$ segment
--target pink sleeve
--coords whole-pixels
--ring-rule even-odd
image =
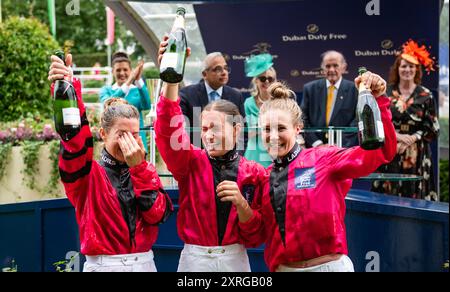
[[[244,245],[248,248],[252,248],[257,247],[264,243],[266,239],[263,221],[262,212],[262,207],[263,197],[265,194],[269,194],[270,189],[269,184],[269,175],[267,171],[262,167],[255,176],[257,179],[254,199],[250,207],[251,207],[253,211],[253,215],[248,221],[243,223],[242,222],[238,222],[239,232],[244,242]]]
[[[157,118],[155,124],[155,140],[159,151],[169,170],[177,181],[187,174],[194,149],[193,148],[194,146],[190,144],[190,139],[184,128],[184,118],[179,104],[179,100],[175,102],[161,96],[160,100],[157,107]]]
[[[390,109],[390,102],[388,98],[383,96],[376,99],[379,106],[385,134],[385,142],[383,147],[375,150],[365,150],[360,147],[359,146],[347,149],[338,149],[326,157],[330,162],[332,173],[339,179],[352,179],[368,175],[372,173],[381,165],[390,162],[394,157],[396,153],[396,135],[392,120],[392,115]]]

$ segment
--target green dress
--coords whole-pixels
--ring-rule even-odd
[[[248,125],[249,129],[249,136],[256,132],[256,136],[249,137],[248,141],[247,148],[244,155],[246,159],[258,162],[262,165],[267,168],[272,162],[271,158],[263,144],[261,138],[261,134],[260,130],[254,127],[258,127],[259,109],[253,96],[247,98],[244,104],[245,112]]]

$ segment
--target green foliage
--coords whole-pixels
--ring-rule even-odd
[[[75,56],[74,61],[77,66],[89,67],[100,61],[102,66],[107,66],[106,47],[104,43],[107,34],[106,19],[106,12],[104,2],[99,0],[80,0],[79,14],[69,15],[66,11],[67,6],[71,1],[63,1],[55,0],[56,28],[56,39],[62,44],[66,42],[73,42],[72,52]],[[49,24],[47,9],[47,1],[43,0],[2,0],[3,15],[4,19],[14,16],[23,16],[27,17],[34,16],[39,19],[48,26]],[[127,30],[118,17],[115,18],[116,35],[116,39],[120,39],[126,45],[136,44],[135,52],[130,58],[136,59],[140,56],[145,56],[145,51],[139,44],[133,34],[129,34]],[[89,53],[102,52],[100,55],[92,55],[92,58],[87,59],[83,57],[79,59],[78,54],[91,54]],[[118,41],[112,47],[113,52],[118,50]]]
[[[99,97],[99,95],[97,94],[84,94],[83,97],[83,101],[86,103],[98,103],[100,102]]]
[[[18,272],[18,268],[16,264],[15,265],[15,261],[13,258],[11,261],[11,265],[10,267],[6,267],[2,268],[2,272]]]
[[[94,53],[88,53],[76,54],[75,59],[75,63],[77,67],[91,67],[97,62],[98,62],[103,66],[101,67],[107,66],[108,62],[107,53],[105,52],[96,52]]]
[[[70,258],[70,260],[64,260],[53,263],[54,268],[55,266],[56,272],[72,272],[72,268],[74,261],[79,255],[79,253],[76,253],[75,255]]]
[[[442,147],[448,147],[449,143],[449,118],[447,117],[440,117],[439,120],[440,131],[439,136],[439,145]]]
[[[60,179],[59,168],[58,164],[59,158],[60,142],[57,140],[53,140],[48,143],[49,147],[49,156],[48,158],[51,162],[50,179],[47,184],[47,185],[44,190],[44,193],[56,196],[60,195],[58,187],[59,181]]]
[[[144,78],[149,79],[158,79],[159,77],[159,72],[158,68],[154,67],[146,69],[143,73]]]
[[[21,171],[24,173],[24,183],[31,189],[36,189],[35,175],[39,170],[39,164],[38,164],[40,148],[43,144],[43,141],[23,141],[21,147],[22,145],[21,153],[23,157],[23,160],[25,168]]]
[[[448,3],[444,5],[440,16],[440,43],[449,43],[449,5]]]
[[[440,184],[440,201],[445,202],[449,202],[449,160],[440,160],[439,166],[440,168],[439,178]]]
[[[12,147],[12,144],[10,143],[4,143],[6,144],[0,143],[0,182],[3,177],[5,172],[6,166],[9,161],[9,159],[8,159],[10,155]]]
[[[9,0],[2,0],[2,9],[3,19],[7,19],[7,18],[15,16],[26,17],[30,17],[34,16],[42,20],[47,18],[46,24],[48,24],[47,7],[47,1],[37,0],[39,1],[33,0],[23,0],[19,1]]]
[[[51,101],[49,91],[49,83],[47,78],[50,54],[59,46],[49,33],[47,27],[34,18],[26,19],[21,19],[18,17],[13,17],[0,24],[0,113],[0,121],[12,121],[26,115],[26,113],[40,113],[48,118],[51,113]]]
[[[87,80],[83,81],[83,87],[86,88],[101,88],[105,85],[105,81],[101,80]],[[83,93],[83,99],[84,97],[85,93],[84,95]],[[97,96],[98,98],[98,93]]]

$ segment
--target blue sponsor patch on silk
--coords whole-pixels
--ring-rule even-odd
[[[316,184],[315,168],[313,167],[309,167],[311,168],[299,168],[295,169],[295,189],[300,190],[300,189],[304,189],[315,188]]]

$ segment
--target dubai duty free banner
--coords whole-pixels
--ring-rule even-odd
[[[358,67],[363,66],[387,79],[389,70],[394,61],[396,51],[401,50],[401,45],[410,38],[431,46],[431,54],[437,58],[439,46],[439,0],[422,0],[418,1],[400,0],[393,1],[383,0],[343,0],[339,1],[319,0],[305,0],[301,1],[268,1],[249,3],[215,3],[195,5],[195,11],[207,53],[218,51],[225,53],[232,71],[229,85],[247,93],[251,79],[244,76],[244,61],[247,56],[258,51],[267,50],[274,56],[274,66],[278,74],[278,78],[286,81],[300,95],[305,83],[322,77],[320,70],[321,54],[328,50],[336,50],[343,53],[348,63],[348,68],[344,78],[352,80],[357,74]],[[438,72],[423,76],[423,84],[431,90],[438,89]]]

